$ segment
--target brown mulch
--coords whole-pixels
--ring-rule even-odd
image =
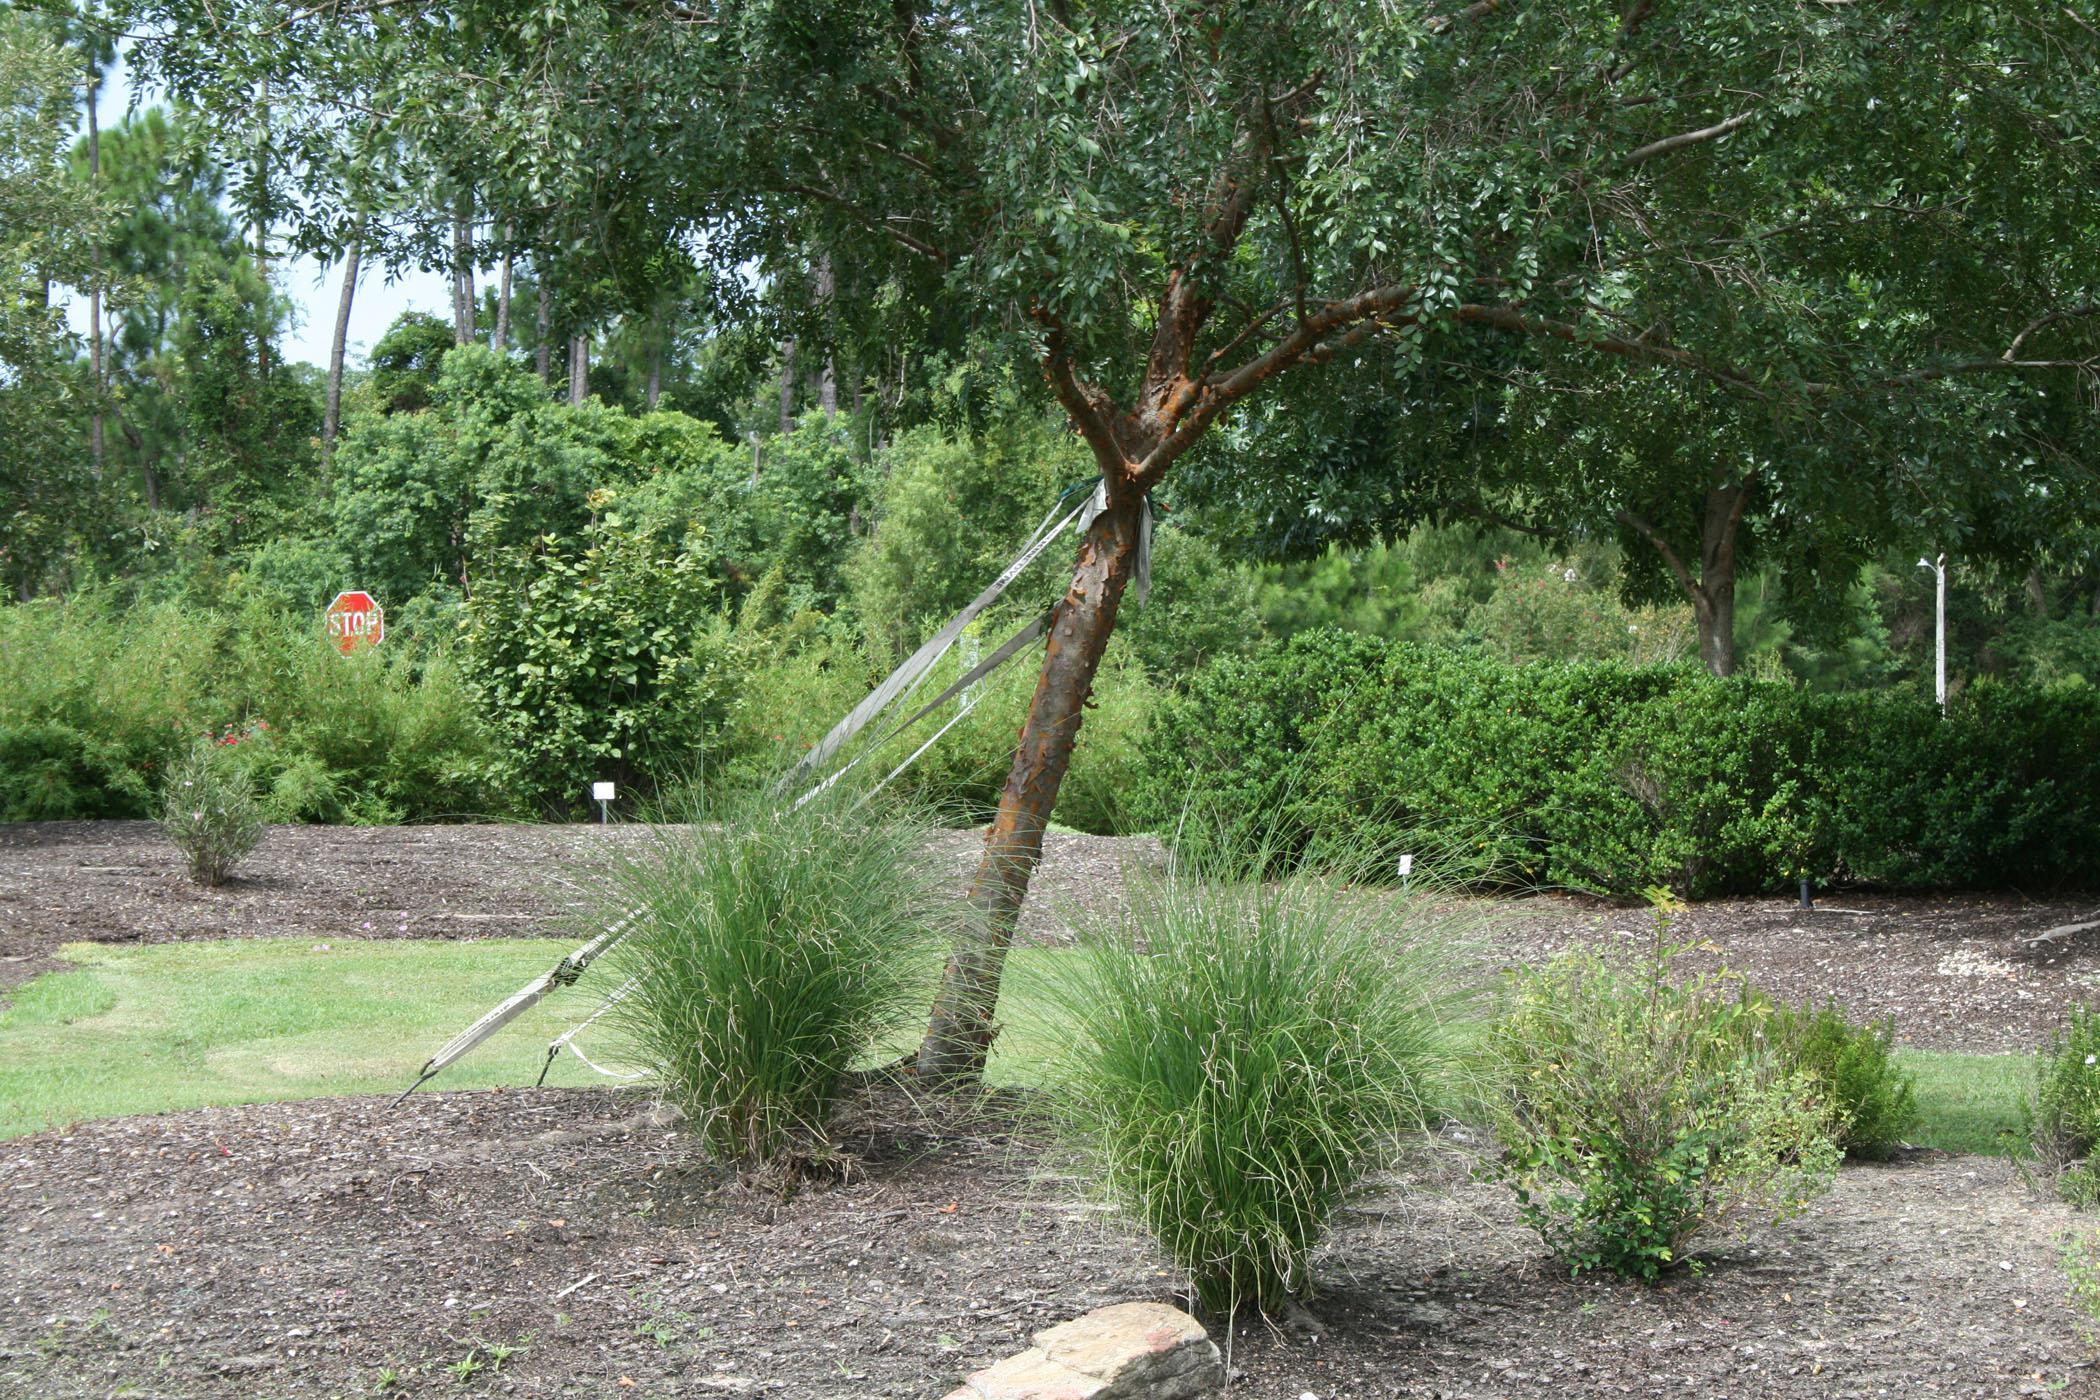
[[[807,1397],[811,1400],[929,1400],[1049,1324],[1111,1301],[1173,1299],[1171,1278],[1150,1250],[1085,1200],[1058,1154],[1015,1132],[1010,1104],[975,1116],[950,1103],[929,1114],[891,1090],[854,1107],[845,1142],[858,1167],[844,1184],[811,1184],[789,1199],[702,1162],[689,1138],[629,1092],[548,1090],[423,1096],[398,1112],[367,1098],[206,1110],[95,1124],[0,1144],[0,1395],[43,1398],[430,1395]],[[1567,1279],[1515,1221],[1507,1194],[1471,1183],[1463,1147],[1449,1144],[1385,1182],[1346,1216],[1320,1261],[1319,1338],[1245,1321],[1232,1337],[1233,1395],[1256,1397],[1770,1396],[1775,1397],[2093,1395],[2093,1370],[2066,1306],[2057,1245],[2074,1216],[2033,1194],[2002,1161],[1938,1157],[1844,1170],[1834,1191],[1798,1220],[1714,1248],[1701,1274],[1657,1287]]]
[[[306,938],[546,936],[570,931],[593,866],[645,829],[619,826],[277,827],[226,887],[202,890],[184,880],[173,852],[148,823],[0,824],[0,989],[47,969],[58,944],[280,935]],[[2016,895],[1897,897],[1836,894],[1804,912],[1788,899],[1725,900],[1694,906],[1671,928],[1671,939],[1703,945],[1707,963],[1724,961],[1781,999],[1837,999],[1857,1015],[1894,1016],[1899,1040],[1928,1049],[1998,1051],[2031,1048],[2074,1002],[2092,1000],[2100,986],[2100,928],[2038,945],[2023,941],[2052,926],[2096,916],[2096,900],[2029,899]],[[1163,855],[1155,840],[1051,833],[1020,933],[1024,941],[1067,942],[1081,926],[1114,919],[1123,905],[1126,869],[1157,866]],[[1494,963],[1535,961],[1568,942],[1649,937],[1646,912],[1565,896],[1461,903]],[[965,880],[982,837],[960,830],[937,838],[937,855]]]

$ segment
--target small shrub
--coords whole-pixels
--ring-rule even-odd
[[[163,792],[161,829],[184,854],[192,880],[212,888],[223,883],[238,863],[260,842],[264,829],[262,808],[253,795],[249,767],[230,738],[205,738],[197,741],[171,765]]]
[[[725,1158],[763,1164],[821,1146],[828,1114],[848,1070],[903,1020],[924,1009],[917,993],[930,966],[929,944],[948,908],[925,864],[925,833],[918,824],[862,807],[835,793],[796,808],[748,797],[693,814],[687,826],[662,828],[640,852],[621,861],[608,879],[608,908],[618,918],[633,910],[634,930],[611,956],[618,973],[637,985],[614,1013],[640,1060],[658,1072],[663,1095],[683,1108],[712,1151]]]
[[[1366,899],[1333,879],[1211,880],[1184,864],[1176,874],[1135,887],[1129,937],[1106,940],[1080,959],[1062,993],[1070,1032],[1061,1103],[1064,1121],[1111,1201],[1140,1221],[1186,1274],[1199,1305],[1224,1315],[1248,1300],[1273,1311],[1310,1292],[1309,1257],[1342,1202],[1394,1149],[1396,1139],[1431,1122],[1454,1086],[1459,1054],[1454,1018],[1464,999],[1435,928],[1412,901]]]
[[[2070,1234],[2063,1240],[2061,1256],[2068,1285],[2067,1300],[2078,1317],[2077,1328],[2081,1338],[2089,1348],[2100,1350],[2100,1232],[2087,1230]]]
[[[1488,1038],[1501,1086],[1497,1126],[1504,1154],[1484,1171],[1514,1189],[1522,1218],[1576,1274],[1600,1268],[1649,1281],[1686,1262],[1687,1247],[1698,1237],[1757,1216],[1783,1221],[1828,1187],[1839,1158],[1818,1084],[1777,1057],[1748,1047],[1745,1026],[1760,1010],[1712,976],[1671,984],[1669,949],[1646,954],[1568,953],[1518,978],[1512,1004]]]
[[[1872,1159],[1886,1158],[1916,1123],[1915,1076],[1900,1069],[1893,1060],[1893,1021],[1856,1025],[1834,1006],[1810,1004],[1797,1008],[1779,1007],[1764,1018],[1761,1029],[1766,1043],[1787,1065],[1815,1077],[1830,1108],[1832,1135],[1847,1156]]]
[[[2100,1141],[2100,1013],[2074,1005],[2065,1024],[2054,1031],[2037,1058],[2035,1086],[2025,1111],[2027,1134],[2040,1169],[2053,1180],[2059,1195],[2081,1208],[2100,1203],[2100,1173],[2092,1159]]]

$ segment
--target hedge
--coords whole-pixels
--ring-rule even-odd
[[[1316,630],[1257,657],[1220,661],[1158,712],[1132,802],[1136,820],[1188,843],[1265,844],[1282,858],[1343,848],[1413,850],[1450,880],[1505,887],[1566,887],[1625,897],[1662,885],[1694,898],[1789,889],[1799,878],[1890,888],[2092,887],[2100,848],[2100,696],[2089,688],[2036,689],[1974,683],[1955,699],[1945,720],[1929,700],[1888,693],[1810,695],[1783,683],[1606,662],[1510,666],[1480,655]]]

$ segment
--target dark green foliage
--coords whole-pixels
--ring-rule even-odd
[[[1309,1261],[1334,1215],[1367,1174],[1449,1108],[1458,1089],[1466,982],[1454,973],[1450,930],[1418,903],[1358,898],[1341,878],[1298,878],[1279,883],[1245,879],[1221,864],[1208,872],[1185,866],[1161,882],[1136,886],[1130,926],[1068,961],[1073,981],[1062,990],[1071,1037],[1059,1091],[1064,1120],[1110,1199],[1142,1224],[1187,1276],[1197,1301],[1221,1317],[1248,1302],[1273,1311],[1312,1290]]]
[[[696,542],[668,549],[652,538],[601,522],[584,531],[580,548],[566,549],[550,539],[534,551],[514,550],[500,556],[467,603],[463,666],[484,717],[504,742],[503,785],[551,811],[580,810],[592,780],[610,779],[632,789],[702,767],[725,720],[731,687],[722,656],[726,627],[715,614],[716,589]]]
[[[1518,976],[1508,1010],[1490,1031],[1489,1051],[1500,1091],[1495,1125],[1504,1153],[1483,1171],[1515,1191],[1521,1216],[1576,1275],[1596,1268],[1649,1281],[1687,1262],[1687,1247],[1700,1236],[1757,1217],[1786,1220],[1829,1186],[1839,1160],[1820,1084],[1778,1056],[1757,1049],[1748,1033],[1762,1018],[1761,1009],[1715,978],[1670,979],[1668,949],[1646,954],[1572,952]]]
[[[430,406],[442,359],[455,347],[454,327],[431,314],[410,310],[400,314],[369,352],[367,390],[382,413],[417,412]]]
[[[2100,1144],[2100,1014],[2082,1005],[2072,1007],[2064,1024],[2052,1033],[2036,1059],[2033,1092],[2025,1113],[2028,1138],[2038,1162],[2065,1200],[2086,1208],[2100,1203],[2100,1167],[2092,1160]]]
[[[798,807],[756,796],[682,814],[686,825],[658,827],[647,845],[618,861],[605,885],[607,919],[633,918],[633,931],[611,956],[616,976],[637,984],[613,1014],[640,1059],[657,1072],[661,1089],[718,1156],[755,1163],[823,1149],[828,1114],[846,1073],[890,1031],[916,1015],[949,907],[926,863],[926,829],[835,793]]]
[[[1289,850],[1361,843],[1440,852],[1446,878],[1576,887],[1625,896],[1662,884],[1696,897],[1787,888],[1801,876],[1903,887],[2089,884],[2096,876],[2087,853],[2100,846],[2100,693],[1974,685],[1956,699],[1945,721],[1927,700],[1886,694],[1815,698],[1778,682],[1713,677],[1691,667],[1639,669],[1613,663],[1507,666],[1481,656],[1320,631],[1209,670],[1158,715],[1132,805],[1137,823],[1169,831],[1186,808],[1275,820]]]
[[[101,738],[60,723],[32,721],[0,724],[0,821],[46,821],[138,816],[144,811],[151,792],[140,773],[129,766],[122,751]]]
[[[1815,1077],[1829,1106],[1833,1137],[1850,1158],[1885,1159],[1916,1123],[1915,1076],[1897,1066],[1893,1059],[1894,1037],[1893,1020],[1855,1025],[1836,1006],[1811,1004],[1773,1009],[1757,1028],[1767,1047],[1795,1069]]]

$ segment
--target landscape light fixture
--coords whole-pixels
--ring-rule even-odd
[[[1936,627],[1935,700],[1944,718],[1947,701],[1946,674],[1946,619],[1947,585],[1946,555],[1942,552],[1935,561],[1921,558],[1918,562],[1920,568],[1931,570],[1936,575]]]

